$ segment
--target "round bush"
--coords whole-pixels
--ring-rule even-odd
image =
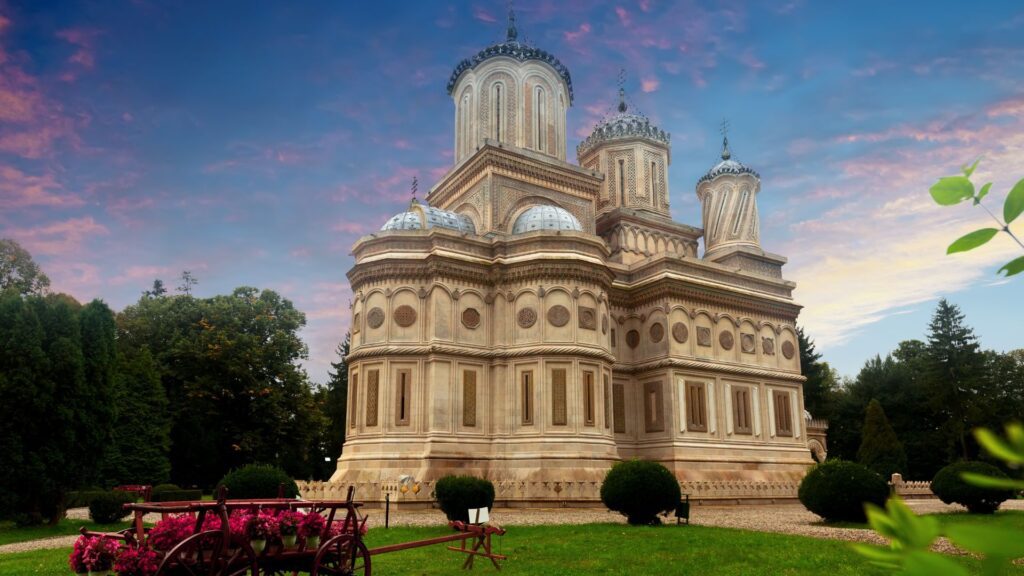
[[[436,498],[441,509],[445,514],[449,521],[457,521],[469,522],[468,510],[478,508],[492,508],[495,497],[495,491],[492,483],[488,480],[471,476],[462,476],[448,475],[438,480],[434,490]]]
[[[800,484],[798,495],[801,503],[810,511],[829,521],[865,522],[866,518],[864,507],[868,502],[883,507],[889,495],[889,486],[881,476],[863,465],[841,460],[830,460],[811,468]]]
[[[602,501],[610,510],[616,511],[626,516],[630,525],[647,525],[660,523],[657,514],[675,509],[680,502],[681,494],[678,482],[672,473],[665,467],[657,462],[641,460],[631,460],[617,463],[609,470],[602,484],[600,493]]]
[[[1011,498],[1015,495],[1012,490],[980,487],[970,484],[961,478],[961,474],[965,472],[976,473],[999,478],[1007,478],[1006,474],[994,466],[981,462],[958,462],[942,468],[935,476],[931,484],[931,490],[943,502],[947,504],[956,503],[965,506],[970,513],[985,514],[994,513],[1004,501]]]
[[[277,498],[280,484],[284,485],[284,498],[294,498],[300,494],[295,482],[281,469],[270,465],[252,464],[231,471],[222,478],[218,484],[228,489],[227,495],[229,499],[248,499]]]
[[[130,493],[114,491],[101,493],[93,497],[89,504],[89,513],[92,520],[99,524],[110,524],[118,522],[126,518],[131,512],[124,508],[124,504],[135,502],[135,496]]]
[[[151,489],[151,494],[157,494],[168,491],[178,491],[182,489],[178,485],[170,483],[166,483],[164,484],[159,484],[155,486]]]

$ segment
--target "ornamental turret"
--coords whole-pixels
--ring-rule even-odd
[[[705,259],[716,260],[728,253],[743,249],[750,249],[760,252],[759,225],[756,196],[760,189],[760,177],[754,170],[733,159],[726,135],[723,139],[721,160],[699,179],[696,192],[702,206],[702,220],[704,231]]]

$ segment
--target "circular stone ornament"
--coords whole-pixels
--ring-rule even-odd
[[[755,340],[753,334],[742,333],[741,336],[741,348],[743,352],[748,353],[755,353]]]
[[[461,319],[462,323],[466,328],[475,329],[480,325],[481,317],[479,312],[474,308],[467,308],[462,312]]]
[[[734,337],[732,333],[728,331],[720,333],[719,341],[721,346],[724,350],[732,350],[734,343]]]
[[[635,349],[639,345],[640,337],[638,330],[629,330],[626,335],[626,342],[629,347]]]
[[[602,318],[601,329],[602,327],[602,334],[607,334],[609,326],[609,319],[607,315],[603,315]]]
[[[412,326],[416,322],[417,316],[415,309],[407,305],[402,305],[397,308],[393,314],[395,323],[399,326],[405,328]]]
[[[563,327],[568,324],[570,317],[569,311],[566,307],[559,305],[555,305],[550,308],[547,313],[547,319],[550,324],[556,327]]]
[[[378,307],[373,307],[367,314],[367,325],[371,328],[376,329],[382,326],[385,318],[383,310]]]
[[[684,323],[680,322],[675,322],[672,327],[672,334],[673,338],[677,343],[682,344],[686,343],[688,339],[688,328]]]
[[[654,343],[660,343],[664,337],[664,326],[660,323],[655,323],[650,326],[649,332],[650,340]]]
[[[537,322],[537,313],[533,308],[527,307],[520,310],[517,314],[517,323],[521,328],[526,329],[531,327]]]
[[[795,354],[795,347],[791,341],[787,341],[782,344],[781,349],[784,357],[788,360],[793,358]]]

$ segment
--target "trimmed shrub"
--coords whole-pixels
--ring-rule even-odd
[[[93,499],[106,493],[106,491],[99,489],[88,489],[86,490],[74,491],[66,493],[66,508],[73,508],[88,507]]]
[[[151,498],[151,501],[156,502],[198,501],[202,499],[203,495],[202,490],[198,489],[184,490],[164,490],[158,493],[154,493]]]
[[[93,498],[89,505],[89,511],[91,519],[100,524],[110,524],[118,522],[126,518],[130,512],[124,508],[124,504],[135,502],[135,495],[129,493],[113,491],[115,492],[105,492]]]
[[[181,487],[175,484],[169,483],[162,484],[155,485],[151,490],[151,495],[155,497],[157,495],[163,492],[170,491],[176,491],[181,490]]]
[[[861,436],[862,440],[857,455],[857,461],[880,475],[887,480],[895,473],[907,474],[907,457],[903,446],[899,441],[880,403],[873,398],[867,406],[866,414]]]
[[[281,469],[271,465],[252,464],[231,471],[224,476],[217,485],[228,488],[228,499],[248,499],[277,498],[279,486],[284,483],[284,498],[294,498],[299,495],[297,484]]]
[[[478,508],[492,508],[495,497],[494,485],[488,480],[467,475],[463,476],[448,475],[438,480],[434,491],[439,505],[449,521],[457,521],[469,522],[468,510]]]
[[[970,472],[1001,478],[1007,478],[1006,474],[994,466],[983,462],[966,461],[952,464],[941,469],[931,482],[931,490],[943,502],[947,504],[956,503],[965,506],[969,512],[979,514],[993,514],[1004,501],[1014,497],[1014,490],[981,487],[970,484],[961,478],[961,473]]]
[[[829,460],[811,468],[802,481],[798,492],[799,500],[810,511],[829,521],[865,522],[866,518],[864,507],[868,502],[883,507],[890,493],[889,485],[880,475],[860,464],[841,460]]]
[[[641,460],[631,460],[617,463],[608,472],[602,484],[600,493],[602,501],[610,510],[619,512],[627,517],[629,524],[636,525],[644,525],[659,524],[658,513],[673,511],[680,502],[681,494],[678,482],[672,473],[665,467],[657,462]]]

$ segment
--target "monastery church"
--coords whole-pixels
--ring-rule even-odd
[[[784,257],[764,251],[760,245],[757,197],[762,186],[758,172],[732,158],[726,139],[719,158],[695,184],[701,206],[700,227],[674,222],[669,211],[670,134],[629,108],[621,90],[617,109],[577,146],[575,164],[567,159],[567,109],[576,101],[570,72],[554,55],[520,41],[512,14],[504,40],[457,64],[446,86],[454,102],[454,166],[430,190],[425,203],[416,202],[353,245],[351,339],[346,443],[330,481],[299,483],[306,497],[340,498],[353,485],[360,500],[379,503],[389,491],[397,502],[429,504],[434,481],[448,474],[471,474],[492,480],[498,505],[592,505],[598,502],[601,482],[612,464],[624,459],[652,459],[667,466],[693,498],[757,501],[793,497],[808,466],[825,455],[825,424],[805,416],[796,325],[800,308],[791,297],[796,284],[783,278]]]

